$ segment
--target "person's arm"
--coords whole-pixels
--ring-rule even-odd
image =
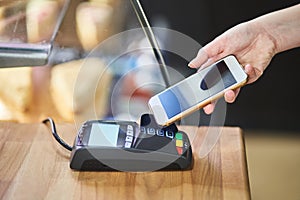
[[[267,14],[249,21],[240,24],[228,30],[200,49],[197,56],[189,64],[190,67],[195,68],[203,68],[222,58],[231,54],[235,55],[243,67],[248,75],[248,79],[247,84],[254,82],[261,76],[275,54],[290,49],[300,46],[300,4],[294,6]],[[234,102],[239,92],[239,89],[235,90],[226,91],[224,96],[226,101],[230,103]],[[213,111],[214,107],[213,102],[204,108],[205,112],[209,114]]]
[[[259,26],[264,28],[266,32],[267,32],[274,38],[276,46],[276,53],[282,52],[300,46],[300,4],[297,5],[284,9],[267,14],[252,20],[254,24],[255,22]]]

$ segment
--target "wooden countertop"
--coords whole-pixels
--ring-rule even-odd
[[[26,124],[10,122],[0,122],[0,199],[106,199],[173,199],[231,199],[250,199],[246,159],[242,132],[239,128],[231,127],[223,127],[218,141],[210,153],[203,158],[199,157],[200,148],[207,134],[208,127],[182,127],[181,129],[188,133],[192,144],[195,162],[192,170],[184,171],[141,172],[137,173],[127,172],[84,172],[72,171],[69,167],[69,160],[70,152],[64,149],[55,141],[46,125],[39,123]],[[65,141],[72,144],[76,133],[76,126],[69,124],[57,124],[57,130]]]

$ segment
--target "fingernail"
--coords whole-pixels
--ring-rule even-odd
[[[203,109],[206,114],[209,115],[213,112],[213,108],[211,104],[208,105],[203,108]]]
[[[197,68],[197,66],[195,62],[196,62],[194,58],[193,60],[189,62],[188,66],[192,68]]]
[[[189,63],[188,66],[191,68],[195,68],[194,64],[193,63]]]

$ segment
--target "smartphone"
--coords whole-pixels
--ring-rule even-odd
[[[161,92],[155,96],[151,97],[148,103],[151,111],[153,114],[157,123],[166,126],[199,109],[219,98],[223,96],[225,91],[231,89],[235,89],[244,85],[247,80],[247,75],[237,60],[232,54],[203,69]]]

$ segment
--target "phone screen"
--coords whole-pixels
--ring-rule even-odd
[[[224,61],[221,61],[216,64],[197,73],[188,78],[188,80],[174,86],[159,95],[158,96],[163,107],[169,119],[192,107],[196,105],[200,102],[205,100],[212,96],[233,85],[237,82]]]

